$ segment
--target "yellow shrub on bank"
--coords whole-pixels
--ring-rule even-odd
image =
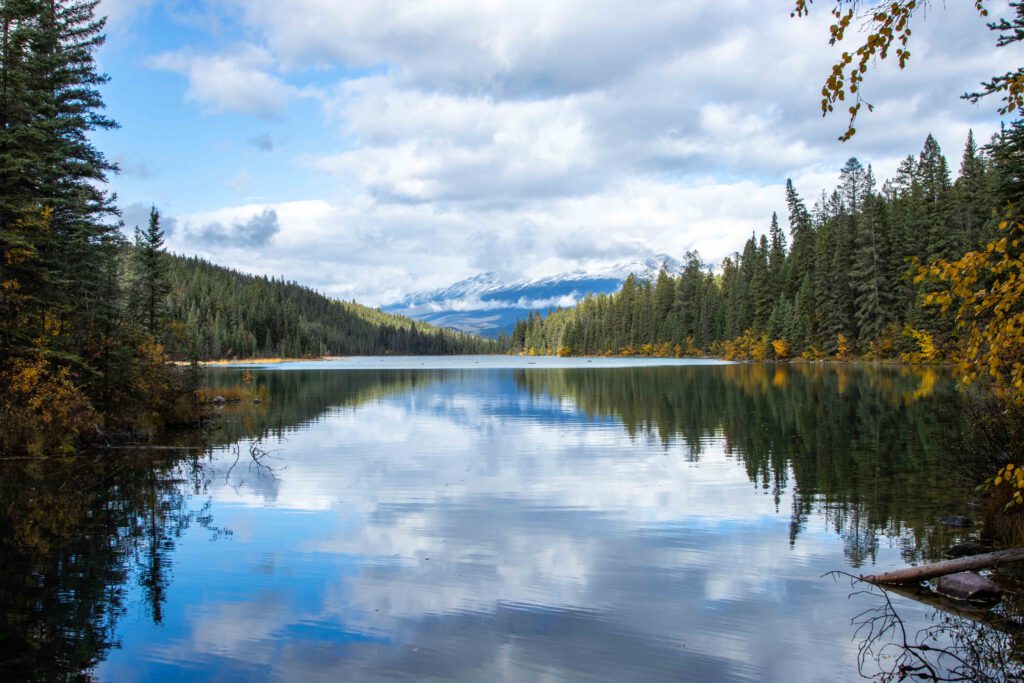
[[[68,368],[55,369],[45,358],[14,359],[7,370],[0,374],[0,392],[5,396],[0,405],[0,451],[7,452],[19,451],[34,455],[55,451],[71,451],[78,436],[86,432],[100,428],[100,418],[89,400],[73,381]]]
[[[790,346],[788,341],[784,339],[777,339],[770,342],[776,359],[787,359],[790,354]]]
[[[739,338],[723,343],[723,356],[729,360],[744,360],[763,361],[768,358],[770,345],[766,335],[756,336],[752,329],[747,329]]]
[[[937,347],[931,334],[926,331],[917,329],[909,325],[905,325],[903,329],[903,335],[912,339],[917,347],[915,351],[906,352],[901,355],[902,361],[910,363],[928,363],[937,361],[939,356]]]

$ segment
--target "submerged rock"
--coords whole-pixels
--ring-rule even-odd
[[[985,601],[995,601],[1000,599],[1003,591],[999,586],[987,578],[972,572],[962,572],[939,577],[936,582],[936,591],[945,596],[962,600]]]
[[[972,541],[955,544],[948,549],[947,556],[953,558],[957,558],[976,555],[989,552],[989,548],[980,543]]]
[[[939,521],[943,525],[961,528],[965,528],[973,526],[973,522],[970,518],[963,516],[948,515],[940,518]]]

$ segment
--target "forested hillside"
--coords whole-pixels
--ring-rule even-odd
[[[117,169],[91,142],[92,132],[116,128],[116,123],[105,116],[100,88],[108,78],[98,71],[94,56],[103,41],[104,20],[94,17],[99,0],[69,0],[65,2],[0,2],[0,83],[0,384],[0,453],[70,450],[84,439],[107,439],[111,434],[150,429],[183,416],[177,409],[187,389],[168,366],[150,334],[152,321],[136,316],[132,303],[145,297],[122,278],[123,246],[115,204],[105,187],[106,176]]]
[[[195,258],[169,256],[167,275],[167,306],[163,314],[171,322],[167,335],[167,346],[175,357],[210,359],[238,357],[291,357],[333,355],[486,353],[497,350],[496,342],[441,328],[353,303],[333,300],[299,284],[278,279],[244,274]]]
[[[512,350],[525,353],[687,355],[712,354],[738,358],[810,357],[862,355],[875,358],[903,355],[907,359],[934,360],[951,341],[955,324],[954,314],[923,304],[924,296],[939,286],[930,279],[916,277],[920,264],[955,259],[997,237],[999,220],[1022,196],[1024,125],[1019,120],[980,149],[971,134],[964,147],[955,182],[951,180],[950,165],[933,137],[928,137],[919,155],[905,157],[895,177],[879,185],[871,168],[851,157],[841,172],[837,189],[821,196],[810,210],[791,182],[786,185],[789,239],[773,214],[766,233],[751,238],[717,268],[709,267],[695,250],[686,255],[684,272],[676,278],[662,272],[653,283],[631,278],[613,295],[588,297],[575,308],[533,315],[515,327]]]

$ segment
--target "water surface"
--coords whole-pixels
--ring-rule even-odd
[[[45,680],[81,670],[103,681],[219,680],[714,681],[859,680],[851,618],[865,608],[827,571],[872,572],[939,555],[956,534],[935,524],[940,515],[964,512],[966,482],[948,476],[947,459],[958,450],[964,426],[952,384],[937,372],[839,366],[774,366],[639,360],[463,357],[343,360],[252,368],[253,381],[267,384],[270,402],[226,407],[207,451],[176,458],[152,452],[128,459],[108,455],[83,462],[9,465],[2,472],[2,665],[17,679]],[[925,623],[928,609],[909,599],[899,603],[909,624]],[[213,384],[239,384],[244,369],[211,369]]]

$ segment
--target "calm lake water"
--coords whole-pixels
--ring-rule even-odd
[[[74,460],[6,463],[0,471],[0,660],[3,680],[56,680],[84,672],[102,681],[424,681],[778,681],[859,680],[852,618],[868,605],[827,571],[873,572],[940,555],[959,533],[936,524],[941,515],[966,513],[968,482],[950,474],[949,459],[961,451],[964,419],[950,380],[933,370],[831,366],[728,365],[715,362],[465,357],[343,360],[252,368],[253,382],[267,384],[269,402],[228,406],[206,437],[213,447],[186,457],[176,451],[116,452]],[[910,627],[928,624],[933,612],[915,600],[893,598]],[[214,386],[239,384],[243,368],[209,370]]]

